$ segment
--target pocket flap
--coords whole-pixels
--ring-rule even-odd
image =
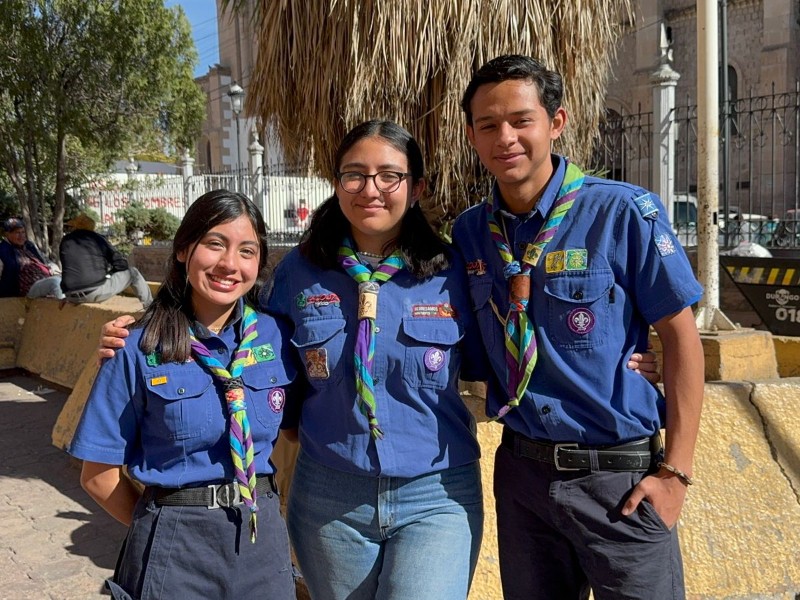
[[[403,317],[403,329],[404,333],[416,341],[428,344],[453,345],[457,343],[463,336],[462,328],[458,322],[449,318],[441,318],[427,317],[423,318]]]
[[[277,363],[273,365],[267,365],[263,364],[256,366],[245,367],[242,372],[242,380],[246,387],[253,390],[261,390],[288,385],[291,381],[281,364]]]
[[[326,342],[344,329],[346,323],[345,319],[332,318],[305,319],[297,328],[291,340],[292,344],[298,348],[300,348],[311,345],[317,345]]]
[[[588,271],[564,273],[546,279],[544,289],[545,293],[564,302],[580,304],[586,304],[594,302],[609,292],[614,283],[612,272],[608,270],[602,271]]]
[[[146,380],[146,386],[152,393],[167,400],[175,400],[193,398],[200,396],[212,385],[211,376],[199,377],[195,369],[184,369],[169,371],[154,371],[148,374]]]
[[[491,297],[492,289],[492,280],[485,276],[478,279],[470,278],[469,285],[470,293],[473,309],[477,311],[483,308],[487,303]]]

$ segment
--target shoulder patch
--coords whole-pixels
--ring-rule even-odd
[[[658,217],[659,211],[653,199],[649,193],[646,194],[634,199],[634,201],[643,218],[651,219],[655,219]]]
[[[655,235],[654,240],[656,246],[660,255],[665,256],[671,255],[676,253],[676,247],[671,235],[667,233],[664,233]]]

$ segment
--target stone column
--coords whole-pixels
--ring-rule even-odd
[[[180,158],[179,165],[183,181],[183,197],[184,211],[186,211],[191,203],[194,199],[191,194],[192,188],[191,183],[193,176],[193,167],[195,160],[191,155],[188,148],[186,148]]]
[[[250,160],[249,165],[251,198],[256,205],[261,209],[262,215],[266,219],[266,198],[264,182],[263,162],[264,148],[258,141],[258,133],[255,127],[252,130],[252,141],[248,147],[249,156]]]
[[[661,24],[659,65],[651,75],[650,80],[653,85],[653,136],[651,157],[653,168],[653,191],[659,195],[666,208],[671,223],[673,219],[673,210],[676,128],[672,112],[675,106],[675,89],[680,76],[671,66],[672,52],[666,34],[665,25]]]

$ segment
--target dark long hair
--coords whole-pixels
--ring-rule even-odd
[[[474,74],[465,91],[460,104],[466,116],[467,125],[472,126],[472,117],[471,102],[479,87],[485,84],[497,83],[509,80],[517,80],[530,81],[536,86],[540,102],[551,119],[555,116],[556,112],[562,103],[563,95],[563,84],[561,75],[557,72],[548,69],[540,62],[529,56],[511,54],[499,56],[487,62]]]
[[[258,274],[254,285],[245,296],[245,302],[256,308],[258,296],[267,276],[267,233],[261,213],[256,205],[242,194],[222,189],[208,192],[197,199],[188,209],[175,235],[165,280],[159,289],[152,303],[139,323],[145,330],[140,342],[140,349],[146,353],[158,351],[161,356],[161,362],[185,362],[191,355],[189,329],[194,320],[191,296],[192,289],[189,283],[186,269],[194,251],[192,247],[209,231],[218,225],[232,221],[243,215],[247,217],[258,236],[260,249]],[[185,262],[178,261],[178,254],[191,250]]]
[[[406,263],[408,270],[419,278],[428,277],[449,266],[447,247],[431,227],[417,201],[404,215],[398,237],[390,242],[384,250],[397,249]],[[341,210],[338,197],[335,192],[314,213],[300,244],[300,253],[313,263],[325,269],[338,269],[338,250],[345,236],[351,229],[351,225]],[[359,142],[368,138],[379,138],[406,156],[413,184],[424,178],[424,162],[421,149],[411,134],[401,126],[391,121],[371,120],[358,125],[345,135],[336,152],[335,165],[337,173],[346,153]]]

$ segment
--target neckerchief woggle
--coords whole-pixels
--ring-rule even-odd
[[[497,200],[493,196],[486,203],[490,234],[505,265],[503,272],[509,288],[509,310],[504,324],[506,357],[506,383],[509,400],[490,421],[500,419],[512,409],[518,406],[527,387],[538,358],[538,353],[533,324],[527,312],[531,287],[531,269],[536,266],[548,243],[552,240],[564,217],[573,205],[578,191],[584,182],[584,175],[580,169],[567,161],[566,172],[557,196],[536,238],[526,247],[521,264],[514,257],[504,229],[500,227],[494,215]]]
[[[339,250],[338,256],[339,264],[358,284],[359,294],[358,315],[359,323],[354,352],[356,392],[360,410],[367,418],[371,434],[376,439],[383,438],[383,432],[379,426],[376,414],[377,409],[372,374],[375,350],[375,337],[374,332],[380,286],[405,266],[404,261],[396,250],[382,261],[374,270],[361,263],[353,248],[350,238],[345,238]]]
[[[240,376],[248,358],[252,344],[257,336],[257,313],[249,306],[244,303],[241,331],[241,340],[233,355],[229,370],[224,367],[196,337],[194,332],[190,327],[191,349],[196,359],[223,387],[229,415],[229,439],[235,477],[243,501],[250,514],[249,522],[251,543],[255,542],[257,534],[257,499],[253,441],[247,413],[244,392],[244,385]]]

